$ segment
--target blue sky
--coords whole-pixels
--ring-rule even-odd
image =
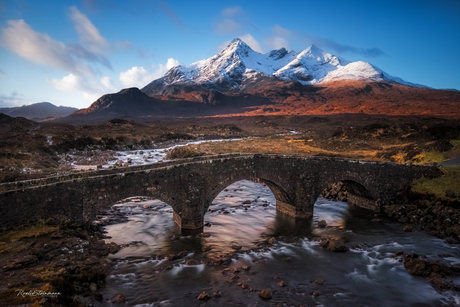
[[[313,44],[330,53],[351,61],[361,60],[369,62],[391,75],[400,77],[407,81],[437,88],[452,88],[460,90],[460,0],[415,1],[410,0],[334,1],[168,1],[126,0],[36,1],[19,0],[15,1],[0,1],[0,108],[46,101],[59,105],[86,108],[101,95],[132,86],[142,87],[152,80],[162,76],[170,67],[180,64],[187,65],[215,54],[235,37],[240,37],[256,51],[266,52],[283,46],[291,50],[300,51]]]

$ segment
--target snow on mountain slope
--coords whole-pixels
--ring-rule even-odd
[[[299,53],[288,51],[284,48],[264,54],[256,52],[240,39],[236,38],[226,48],[213,57],[193,63],[189,66],[177,66],[172,68],[161,78],[153,81],[141,90],[149,95],[163,95],[174,94],[199,90],[216,90],[222,92],[244,90],[247,86],[255,84],[260,79],[267,79],[291,81],[297,81],[304,85],[346,80],[380,81],[385,80],[415,86],[399,78],[392,77],[376,67],[366,62],[348,62],[328,53],[313,45]]]

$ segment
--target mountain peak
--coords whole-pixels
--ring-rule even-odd
[[[232,40],[222,52],[229,52],[236,53],[242,55],[249,55],[247,54],[251,51],[253,51],[244,41],[239,38],[236,38]]]

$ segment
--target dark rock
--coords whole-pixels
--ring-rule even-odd
[[[276,239],[273,237],[269,239],[268,242],[270,244],[275,244],[276,243]]]
[[[418,276],[430,276],[431,273],[435,273],[443,275],[449,275],[458,270],[452,267],[449,267],[443,264],[438,261],[424,259],[417,254],[404,254],[403,257],[404,261],[404,265],[406,269],[410,274]]]
[[[405,232],[412,232],[413,228],[411,225],[405,225],[403,229]]]
[[[125,297],[121,294],[116,295],[118,296],[113,297],[110,301],[111,303],[118,304],[122,304],[126,302]]]
[[[210,299],[210,298],[209,294],[205,291],[204,291],[196,298],[199,300],[206,300]]]
[[[318,221],[318,227],[323,228],[325,228],[327,226],[327,222],[324,220],[320,220],[322,221]]]
[[[446,190],[445,195],[445,197],[453,198],[457,198],[457,196],[454,191],[450,190]]]
[[[249,266],[242,266],[242,269],[247,271],[251,269],[250,268]]]
[[[319,285],[323,285],[324,284],[324,280],[320,279],[317,280],[316,281],[315,279],[314,284]]]
[[[97,287],[96,283],[93,282],[92,284],[91,282],[89,287],[92,292],[96,292],[97,291]]]
[[[453,237],[449,237],[445,239],[445,242],[449,244],[458,244],[460,243],[458,239],[457,241],[457,239]]]
[[[243,289],[248,289],[249,287],[247,284],[241,283],[236,284]]]
[[[188,260],[185,264],[189,266],[195,266],[199,264],[198,261],[191,259],[192,260]]]
[[[88,299],[80,295],[76,295],[75,297],[74,295],[73,301],[84,306],[89,306],[90,304]]]
[[[457,290],[458,286],[456,286],[450,278],[440,275],[442,274],[435,273],[431,273],[429,280],[431,284],[442,290]]]
[[[234,243],[231,247],[232,249],[239,250],[243,247],[235,244]]]
[[[247,200],[242,203],[243,204],[251,204],[251,201]]]
[[[322,295],[322,293],[318,291],[316,291],[311,294],[316,297]]]
[[[210,237],[211,235],[211,234],[207,232],[204,232],[200,235],[203,237]]]
[[[287,284],[283,281],[281,281],[276,284],[282,287],[285,287],[286,285]]]
[[[268,288],[261,290],[259,293],[259,297],[263,299],[271,299],[272,297],[272,292],[270,288]]]
[[[338,252],[345,252],[349,250],[350,249],[346,246],[344,241],[343,240],[335,239],[328,239],[322,242],[321,241],[321,246],[331,251]]]
[[[3,268],[5,271],[18,269],[32,266],[36,265],[38,260],[36,256],[30,255],[26,255],[22,257],[14,260],[14,261],[9,263],[5,266]]]

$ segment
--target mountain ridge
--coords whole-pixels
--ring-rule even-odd
[[[304,85],[314,85],[334,81],[347,81],[351,80],[395,82],[413,86],[420,86],[390,75],[369,63],[363,61],[349,62],[322,50],[318,46],[312,45],[299,53],[282,48],[262,54],[253,50],[244,42],[238,37],[229,43],[224,49],[214,56],[194,63],[188,66],[179,65],[172,68],[162,77],[151,82],[141,89],[145,93],[150,96],[176,94],[199,90],[216,90],[222,92],[250,91],[247,85],[252,84],[261,78],[267,79],[271,78],[276,81],[298,82]]]
[[[67,116],[79,109],[73,107],[57,106],[49,102],[40,102],[29,105],[24,105],[20,107],[14,107],[0,108],[0,113],[3,113],[12,117],[23,117],[29,119],[39,120],[48,118],[61,117]]]

